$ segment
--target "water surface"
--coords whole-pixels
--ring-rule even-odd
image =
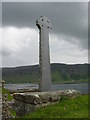
[[[88,94],[88,83],[83,83],[81,84],[56,84],[52,85],[52,91],[57,90],[63,90],[74,89],[79,91],[83,94]],[[26,83],[28,84],[24,83],[26,84],[5,84],[5,88],[11,90],[24,89],[37,88],[40,86],[37,84],[32,84]],[[90,84],[90,83],[89,82],[89,84]]]

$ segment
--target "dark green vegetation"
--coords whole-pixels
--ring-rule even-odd
[[[60,64],[54,63],[56,64],[51,64],[51,72],[52,82],[55,83],[75,83],[88,82],[88,68],[89,64],[80,64],[72,65]],[[39,66],[37,65],[33,66],[25,66],[10,68],[3,68],[2,71],[2,79],[5,80],[6,83],[38,83],[39,79]],[[90,74],[89,77],[90,79]]]
[[[62,100],[58,103],[56,103],[52,105],[50,105],[46,107],[40,108],[34,112],[23,117],[26,118],[88,118],[88,95],[81,95],[81,96],[74,98],[68,98],[66,97],[62,98]]]

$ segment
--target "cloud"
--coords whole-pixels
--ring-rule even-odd
[[[14,27],[5,27],[7,28],[3,28],[2,31],[2,36],[3,44],[2,42],[3,46],[2,49],[4,54],[5,53],[11,53],[7,55],[18,53],[17,52],[21,51],[25,48],[31,45],[29,45],[35,38],[35,34],[37,34],[37,32],[36,31],[32,29],[26,28],[22,29],[24,28],[20,29],[19,27],[19,29]]]
[[[2,54],[2,56],[10,56],[10,52],[6,51],[7,50],[2,50],[2,53],[0,50],[0,54]]]
[[[2,3],[0,1],[0,28],[2,25]]]
[[[32,28],[36,29],[36,27],[35,23],[39,16],[43,15],[47,16],[50,20],[53,26],[53,30],[51,32],[58,35],[62,34],[65,36],[70,36],[75,38],[79,40],[80,42],[80,47],[84,48],[82,49],[87,49],[88,39],[88,3],[86,2],[82,3],[84,2],[69,2],[53,3],[42,3],[44,2],[38,3],[40,2],[32,3],[23,2],[21,3],[16,2],[14,3],[10,3],[6,2],[8,3],[3,3],[2,10],[3,27],[8,26],[14,26],[20,28],[29,27],[27,28]],[[68,40],[71,42],[74,40]]]
[[[10,66],[27,65],[31,65],[38,64],[39,62],[39,38],[38,29],[36,25],[36,20],[42,15],[43,15],[47,16],[50,20],[52,24],[53,28],[50,32],[50,48],[51,62],[55,62],[60,63],[60,62],[72,64],[77,63],[84,63],[88,62],[88,3],[76,3],[78,2],[72,3],[73,2],[69,3],[67,2],[63,3],[42,3],[25,3],[15,3],[17,2],[12,3],[4,2],[2,8],[2,18],[3,22],[2,35],[3,44],[1,40],[0,39],[0,53],[0,57],[2,57],[3,61],[2,65],[5,66]],[[2,43],[3,46],[1,46]]]
[[[50,41],[51,56],[51,62],[54,63],[52,62],[60,63],[58,62],[63,63],[73,64],[78,63],[84,63],[88,62],[88,51],[87,50],[83,50],[83,51],[80,49],[79,48],[77,45],[77,43],[74,44],[72,43],[67,42],[62,36],[59,36],[59,38],[57,36],[53,35],[52,34]],[[58,38],[59,39],[61,40],[59,42]],[[76,39],[75,41],[77,41]]]
[[[29,28],[23,28],[7,27],[2,29],[3,33],[2,31],[3,39],[3,46],[2,53],[3,61],[2,65],[5,66],[10,66],[27,65],[31,65],[38,64],[39,62],[39,39],[38,30]],[[70,42],[66,42],[68,41],[64,40],[68,38],[63,37],[63,35],[58,36],[54,34],[50,34],[50,49],[51,63],[55,62],[60,63],[60,62],[67,63],[83,63],[88,62],[87,57],[87,50],[83,50],[83,52],[79,49],[78,44],[76,41],[79,41],[77,40],[76,39],[74,44]],[[68,39],[69,39],[73,39],[69,37]]]
[[[29,63],[30,64],[35,64],[38,60],[36,56],[38,56],[39,53],[37,52],[40,51],[36,49],[38,49],[38,43],[39,45],[38,38],[38,31],[34,30],[36,29],[24,28],[25,29],[21,28],[11,27],[7,27],[2,29],[3,43],[2,42],[3,46],[2,49],[3,65],[3,66],[7,65],[5,66],[11,65],[11,66]]]
[[[43,0],[43,2],[88,2],[88,0]],[[42,2],[42,0],[1,0],[4,2]]]
[[[0,51],[3,51],[2,50],[2,29],[0,27]],[[0,53],[1,55],[1,52]]]

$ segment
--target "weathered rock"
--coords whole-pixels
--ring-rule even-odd
[[[27,113],[33,112],[35,110],[40,107],[46,106],[50,104],[52,104],[56,102],[60,101],[63,96],[74,97],[79,96],[80,94],[80,92],[75,90],[60,90],[62,91],[47,92],[37,92],[21,93],[14,93],[13,96],[15,100],[15,109],[18,116],[21,116],[26,114]]]
[[[9,109],[10,109],[8,104],[7,97],[8,95],[7,94],[3,94],[2,97],[2,120],[9,120],[13,117],[12,116],[10,113]]]
[[[35,105],[33,104],[31,104],[19,101],[15,100],[15,106],[16,114],[19,116],[25,115],[26,113],[33,112],[35,109]]]
[[[60,100],[61,98],[60,94],[59,94],[55,92],[42,92],[38,94],[40,95],[39,96],[41,100],[41,103],[54,102]]]
[[[34,92],[30,93],[15,93],[13,94],[14,98],[14,99],[27,103],[32,104],[36,104],[40,103],[40,98],[37,93],[32,93]]]
[[[0,120],[1,120],[2,116],[2,94],[0,92]]]
[[[33,92],[39,92],[41,90],[34,88],[31,88],[27,89],[21,89],[13,90],[9,90],[9,91],[11,94],[16,93],[20,93]]]

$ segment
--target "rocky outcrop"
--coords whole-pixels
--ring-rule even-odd
[[[44,106],[48,106],[46,105],[52,104],[56,102],[60,101],[63,96],[74,97],[79,96],[80,94],[80,92],[75,90],[60,90],[62,91],[47,92],[37,92],[21,93],[14,93],[13,96],[15,100],[15,108],[17,116],[21,116],[26,114],[27,113],[33,112],[34,111],[38,108]]]

